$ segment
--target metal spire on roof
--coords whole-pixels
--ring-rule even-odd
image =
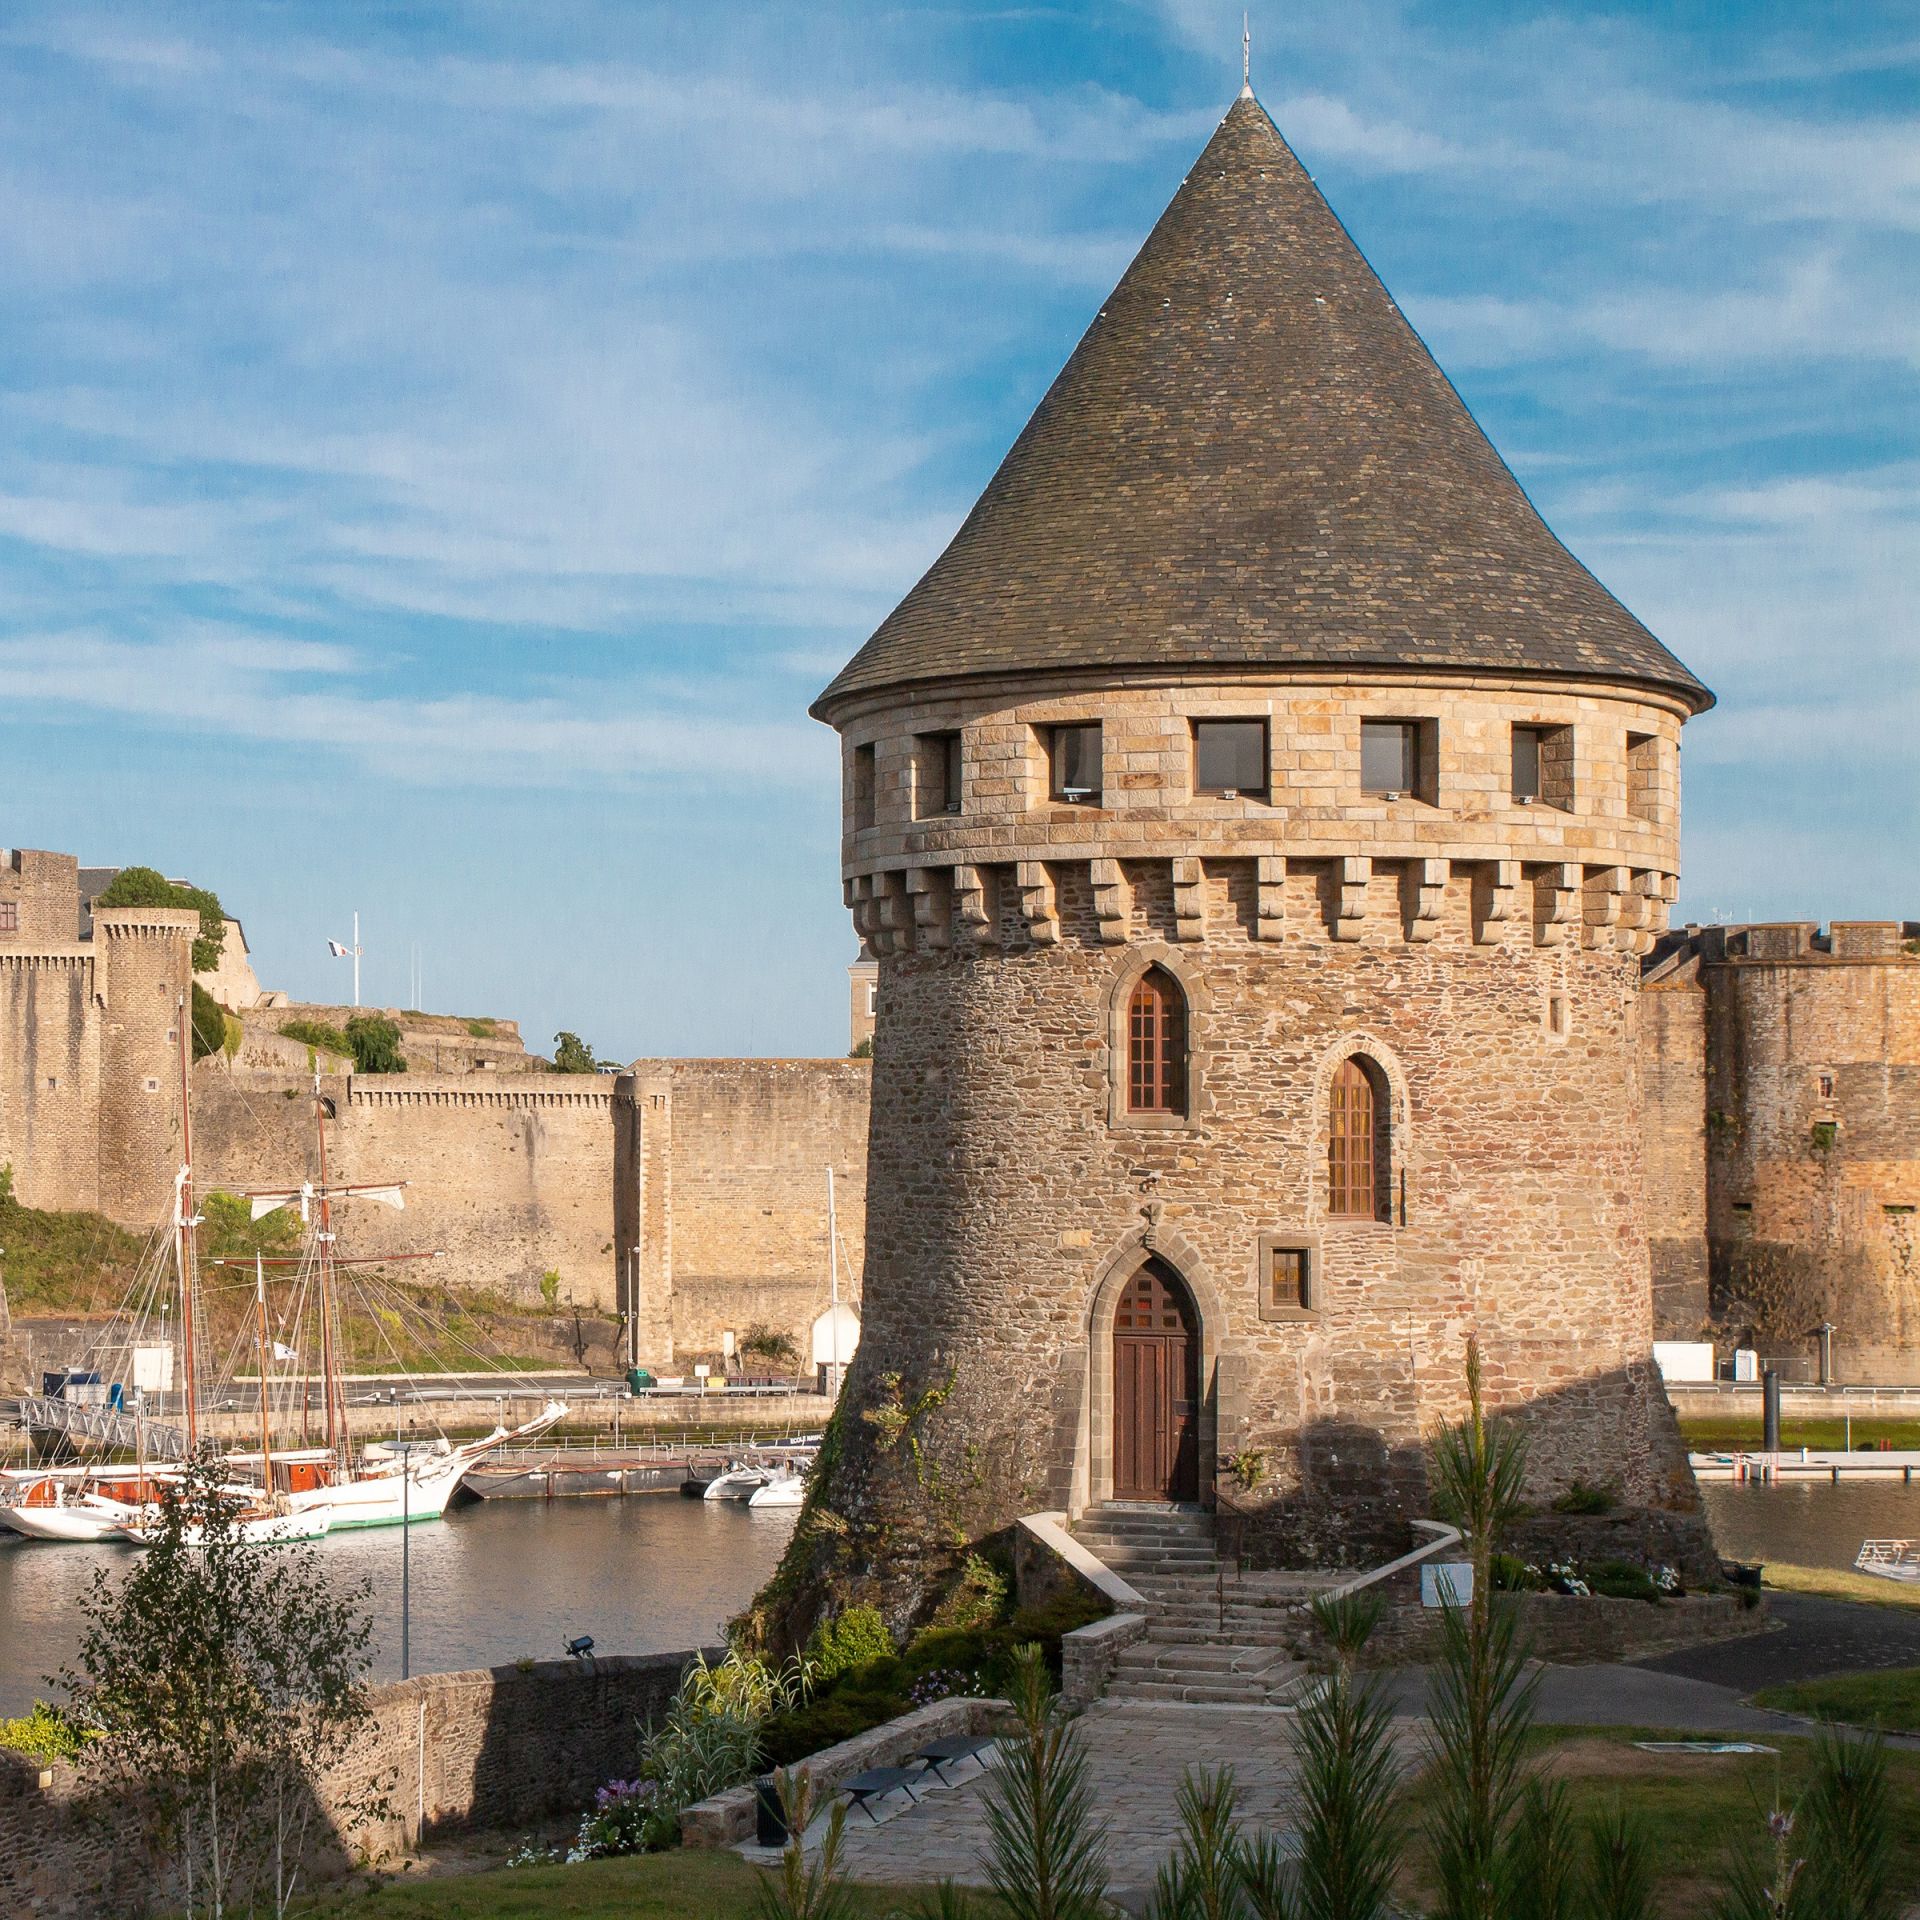
[[[1243,11],[1243,80],[1242,97],[1253,97],[1253,92],[1250,81],[1250,14]]]

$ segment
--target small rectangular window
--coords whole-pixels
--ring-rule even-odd
[[[1420,728],[1417,722],[1390,720],[1362,721],[1362,788],[1366,794],[1399,797],[1420,794]]]
[[[10,933],[19,931],[19,907],[16,901],[0,901],[0,932]]]
[[[1307,1250],[1299,1247],[1276,1247],[1270,1252],[1270,1305],[1278,1310],[1306,1310],[1310,1306]]]
[[[851,762],[851,804],[853,823],[856,831],[863,831],[875,825],[876,802],[875,797],[876,763],[875,747],[870,743],[853,747]]]
[[[1511,790],[1513,799],[1519,804],[1531,804],[1541,797],[1541,773],[1543,729],[1530,726],[1515,726],[1512,730],[1511,764]]]
[[[1310,1237],[1283,1231],[1259,1236],[1256,1271],[1258,1292],[1257,1308],[1260,1319],[1271,1321],[1297,1321],[1317,1315],[1321,1311],[1318,1242]]]
[[[1248,720],[1196,720],[1193,724],[1194,752],[1193,790],[1198,795],[1265,799],[1269,786],[1267,722],[1260,719]]]
[[[1630,732],[1626,736],[1627,784],[1627,805],[1630,814],[1646,821],[1658,821],[1659,815],[1660,741],[1656,735]]]
[[[916,742],[915,767],[915,817],[926,818],[960,813],[962,790],[961,735],[955,731],[921,735]]]
[[[1054,801],[1099,805],[1102,794],[1102,730],[1099,723],[1073,723],[1053,726],[1049,731],[1050,796]]]

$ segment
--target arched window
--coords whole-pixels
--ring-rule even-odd
[[[1328,1165],[1330,1215],[1384,1221],[1391,1220],[1390,1095],[1382,1074],[1374,1063],[1357,1054],[1341,1062],[1334,1072],[1329,1099]]]
[[[1163,968],[1150,968],[1136,984],[1129,1002],[1127,1024],[1127,1094],[1129,1111],[1136,1113],[1184,1113],[1187,1095],[1187,1027],[1185,998],[1177,982]]]

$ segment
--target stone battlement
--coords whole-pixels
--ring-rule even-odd
[[[1508,860],[1396,859],[1357,855],[1305,858],[1270,854],[1231,859],[1187,855],[1155,860],[1049,858],[989,864],[919,865],[858,874],[844,882],[844,896],[869,955],[1054,945],[1064,937],[1115,946],[1158,938],[1184,943],[1231,939],[1423,944],[1442,938],[1485,946],[1573,947],[1646,956],[1666,928],[1678,876],[1659,869]]]

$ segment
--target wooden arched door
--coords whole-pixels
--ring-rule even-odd
[[[1127,1281],[1116,1307],[1113,1334],[1113,1497],[1122,1500],[1193,1500],[1198,1498],[1198,1339],[1190,1300],[1178,1279],[1159,1262],[1149,1261]]]

